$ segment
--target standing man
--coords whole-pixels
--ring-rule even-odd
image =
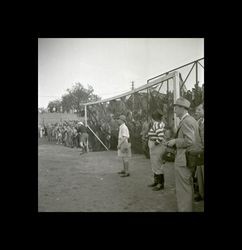
[[[200,201],[204,199],[204,165],[200,165],[202,166],[197,166],[196,170],[196,174],[198,186],[199,194],[194,200],[196,201]],[[204,149],[204,107],[203,103],[196,107],[196,113],[195,113],[198,120],[199,131],[200,137],[201,137],[202,149]]]
[[[88,136],[87,129],[82,122],[79,122],[78,124],[79,126],[77,130],[79,134],[80,138],[80,144],[81,150],[80,155],[86,152],[88,152],[88,148],[87,144],[88,140]]]
[[[176,153],[174,165],[175,167],[175,176],[176,194],[178,209],[179,212],[192,212],[193,190],[192,170],[187,167],[186,150],[201,144],[200,140],[198,124],[194,118],[188,114],[188,110],[190,107],[190,102],[186,99],[181,97],[176,100],[174,107],[174,111],[176,115],[180,118],[180,123],[177,129],[177,132],[175,138],[167,142],[167,147],[176,147],[177,150]]]
[[[164,134],[165,123],[162,120],[163,114],[159,109],[152,113],[152,114],[153,123],[148,133],[149,139],[148,143],[150,154],[150,158],[151,166],[154,177],[154,183],[153,183],[147,186],[152,187],[153,187],[152,191],[158,191],[164,189],[164,166],[162,158],[162,156],[165,151],[165,146],[161,143],[165,143]]]
[[[123,161],[123,170],[120,172],[119,173],[121,177],[127,177],[130,175],[129,172],[129,161],[128,161],[131,156],[131,145],[128,141],[129,137],[130,139],[129,130],[125,123],[126,123],[126,118],[124,115],[120,115],[118,121],[119,126],[118,143],[117,147],[118,151],[118,157],[121,157]]]
[[[150,159],[149,149],[148,144],[148,133],[151,126],[151,120],[149,116],[148,121],[146,117],[143,117],[145,118],[141,121],[143,122],[142,127],[141,134],[140,132],[142,143],[142,148],[144,155],[145,153],[146,158]]]

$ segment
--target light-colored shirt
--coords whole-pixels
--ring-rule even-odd
[[[119,133],[118,138],[121,139],[124,137],[130,138],[128,137],[130,137],[128,128],[127,127],[125,124],[126,123],[124,123],[120,125],[119,129]]]

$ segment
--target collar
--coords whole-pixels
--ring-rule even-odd
[[[120,125],[120,127],[125,126],[125,123],[124,123]]]
[[[189,115],[187,111],[181,118],[180,122],[187,116]]]

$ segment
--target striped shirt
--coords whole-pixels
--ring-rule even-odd
[[[159,143],[165,140],[164,137],[164,131],[165,133],[164,129],[165,125],[163,122],[157,122],[155,121],[149,131],[148,134],[150,140],[155,141]]]

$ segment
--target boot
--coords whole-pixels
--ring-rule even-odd
[[[154,191],[158,191],[164,189],[164,174],[160,174],[159,176],[158,174],[158,185],[153,188],[152,190]]]
[[[154,183],[148,185],[148,187],[155,187],[158,183],[158,178],[157,180],[158,175],[154,174]]]

